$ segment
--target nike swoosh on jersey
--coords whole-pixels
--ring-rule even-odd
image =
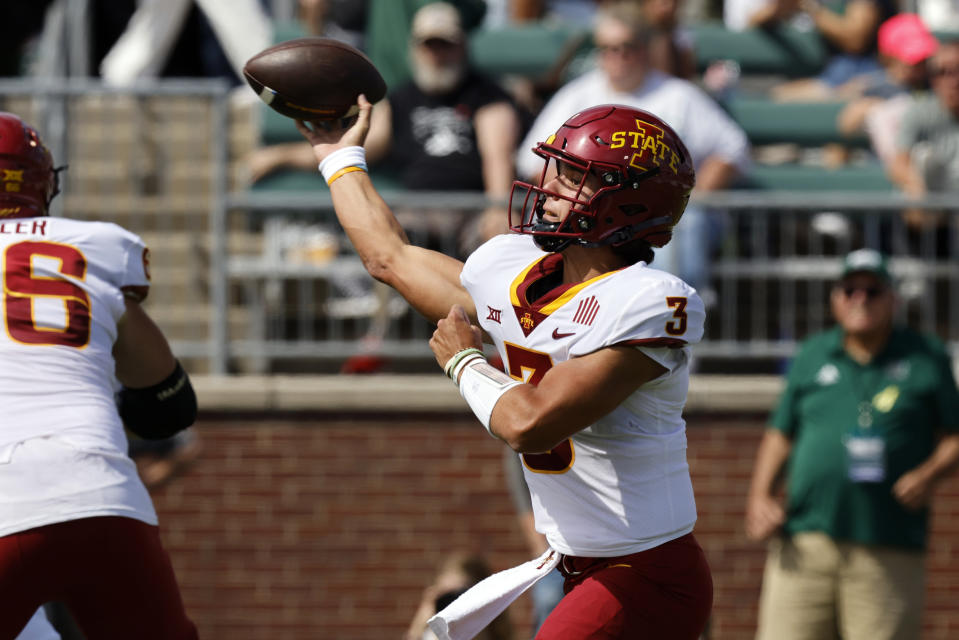
[[[559,332],[558,328],[554,328],[552,335],[553,339],[559,339],[575,335],[575,332],[563,333]]]

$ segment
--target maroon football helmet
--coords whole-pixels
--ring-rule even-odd
[[[47,214],[49,203],[59,191],[57,172],[54,168],[51,154],[43,144],[36,130],[12,113],[0,112],[0,219],[40,216]]]
[[[681,218],[695,182],[695,174],[690,155],[680,138],[670,126],[649,112],[621,105],[603,105],[583,110],[569,119],[551,136],[532,151],[546,160],[538,185],[518,181],[514,183],[510,199],[510,230],[533,235],[538,245],[546,251],[560,251],[570,244],[617,246],[639,238],[658,248],[669,242],[673,228]],[[575,197],[568,197],[547,189],[548,179],[555,175],[550,169],[551,160],[559,170],[559,163],[565,163],[584,172]],[[569,213],[562,221],[552,223],[543,219],[543,205],[548,198],[559,198],[573,203]],[[581,195],[589,173],[600,178],[600,186],[590,198]],[[513,214],[519,216],[519,224],[514,223]]]

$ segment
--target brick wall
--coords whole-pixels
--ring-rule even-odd
[[[295,414],[207,416],[197,426],[204,447],[199,460],[176,480],[154,493],[164,538],[178,574],[186,603],[204,638],[232,640],[334,638],[369,640],[400,637],[438,564],[452,550],[483,552],[496,570],[528,560],[501,475],[501,445],[487,436],[465,413],[445,415],[395,415],[331,416]],[[716,587],[711,636],[715,640],[745,640],[752,637],[764,550],[743,538],[742,523],[744,496],[764,416],[695,415],[689,419],[690,460],[700,513],[697,534],[711,562]],[[938,492],[923,639],[944,640],[959,636],[959,482],[953,478]],[[529,604],[524,598],[513,607],[512,617],[521,634],[528,631]]]

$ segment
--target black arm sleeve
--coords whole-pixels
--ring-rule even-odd
[[[135,389],[123,387],[117,396],[119,415],[128,429],[140,437],[151,440],[168,438],[193,424],[197,414],[197,399],[188,375],[177,360],[176,367],[172,374],[158,384],[147,388]]]

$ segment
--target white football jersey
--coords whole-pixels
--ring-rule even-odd
[[[553,548],[565,554],[595,557],[620,556],[648,549],[690,532],[697,516],[686,456],[685,422],[682,417],[689,382],[689,345],[702,339],[705,314],[703,304],[695,290],[678,278],[640,262],[572,286],[559,287],[530,303],[526,292],[562,265],[562,254],[542,252],[529,235],[510,234],[493,238],[469,257],[460,277],[475,303],[481,327],[492,338],[510,376],[535,385],[553,364],[615,345],[634,345],[669,370],[640,388],[612,412],[548,452],[521,455],[531,495],[537,530],[544,534]]]
[[[0,422],[0,535],[40,525],[94,515],[125,515],[156,524],[156,515],[127,452],[127,440],[115,405],[115,366],[112,349],[117,336],[117,324],[125,310],[124,295],[143,300],[149,289],[148,251],[140,238],[114,224],[45,217],[0,220],[0,277],[4,281],[0,339]]]

